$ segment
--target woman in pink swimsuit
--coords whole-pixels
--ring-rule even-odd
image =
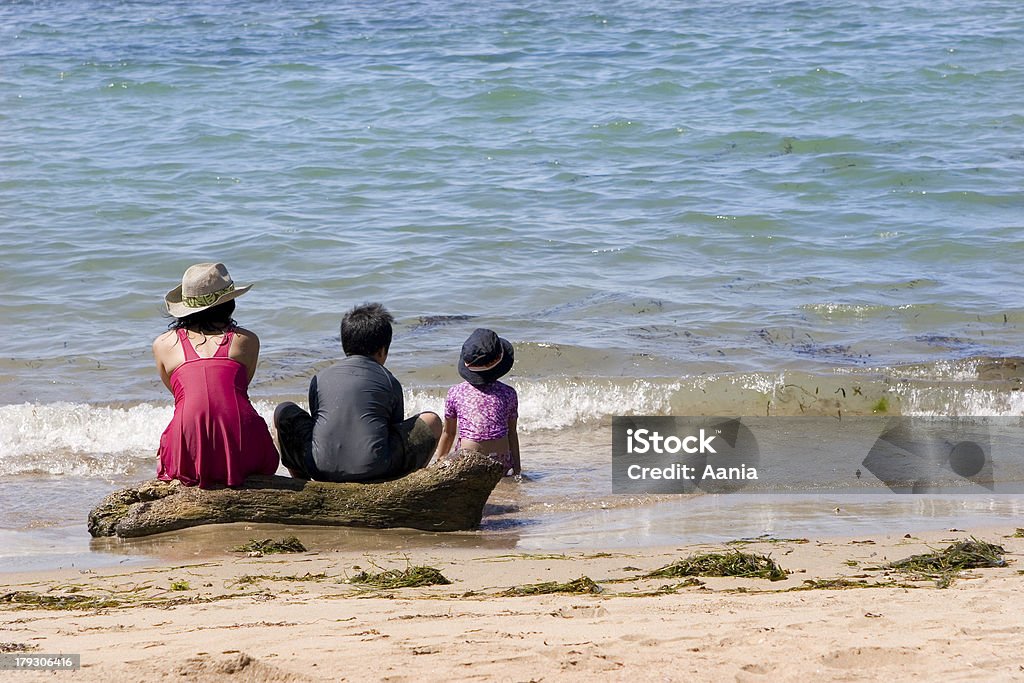
[[[497,380],[511,369],[514,362],[513,345],[489,329],[477,328],[463,345],[458,368],[459,373],[466,381],[453,387],[448,391],[445,403],[444,426],[435,454],[435,460],[443,460],[455,444],[455,451],[474,451],[485,454],[503,464],[507,475],[521,473],[520,449],[517,431],[518,399],[515,389]]]
[[[248,291],[252,286],[236,287],[223,264],[204,263],[191,266],[184,274],[182,284],[167,294],[165,301],[168,311],[175,319],[169,330],[154,341],[153,352],[163,384],[174,394],[175,408],[172,420],[161,436],[159,451],[158,478],[206,488],[221,486],[241,486],[250,474],[275,474],[280,460],[266,423],[255,410],[248,397],[247,388],[255,372],[259,353],[259,338],[253,333],[237,326],[231,316],[235,307],[234,299]]]

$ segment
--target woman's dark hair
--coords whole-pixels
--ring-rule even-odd
[[[169,330],[187,329],[208,334],[215,334],[237,326],[235,320],[231,317],[235,309],[235,303],[233,299],[227,302],[181,318],[174,318],[168,326]]]
[[[346,356],[356,355],[371,356],[382,349],[389,349],[392,339],[392,324],[394,320],[391,314],[379,303],[368,303],[351,309],[342,319],[340,327],[342,346]]]

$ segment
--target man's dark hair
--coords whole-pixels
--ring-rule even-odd
[[[368,303],[355,307],[347,312],[341,321],[340,330],[343,350],[346,356],[356,355],[371,356],[382,349],[388,350],[392,340],[392,324],[394,320],[391,314],[379,303]]]

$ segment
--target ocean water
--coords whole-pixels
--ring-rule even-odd
[[[100,2],[0,3],[0,527],[15,564],[84,549],[84,513],[106,491],[153,475],[158,435],[171,416],[171,401],[154,370],[148,345],[166,326],[161,299],[192,262],[224,261],[238,282],[257,284],[239,303],[236,319],[261,335],[263,352],[251,394],[265,416],[279,400],[303,398],[309,376],[340,355],[337,326],[343,311],[362,301],[382,300],[399,320],[389,365],[405,385],[410,410],[439,409],[462,341],[475,326],[493,327],[516,344],[517,364],[509,380],[521,393],[524,461],[534,481],[499,487],[495,500],[520,508],[523,514],[492,519],[480,534],[516,533],[524,546],[557,546],[565,529],[585,528],[589,540],[614,527],[627,538],[685,538],[723,522],[758,532],[768,524],[736,502],[624,501],[611,498],[609,418],[618,414],[869,414],[882,398],[899,414],[1021,415],[1024,232],[1024,6],[1012,0],[832,2],[491,2]],[[1016,510],[1013,500],[990,505],[976,499],[890,514],[893,523]],[[768,502],[773,522],[836,530],[830,506]],[[672,522],[680,509],[714,511],[701,531]],[[863,520],[877,520],[884,506],[865,504]]]

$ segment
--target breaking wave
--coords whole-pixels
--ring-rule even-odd
[[[621,415],[866,415],[882,413],[897,415],[965,415],[1018,416],[1024,414],[1024,394],[1021,390],[1024,362],[1006,358],[982,359],[819,375],[799,372],[705,375],[673,379],[587,378],[513,379],[520,401],[520,431],[587,429]],[[0,475],[32,473],[105,477],[129,474],[139,467],[153,467],[160,435],[174,412],[170,404],[139,403],[128,406],[61,402],[42,404],[25,403],[0,406]],[[444,387],[406,390],[406,414],[424,411],[443,412]],[[255,401],[257,411],[270,423],[276,401]]]

